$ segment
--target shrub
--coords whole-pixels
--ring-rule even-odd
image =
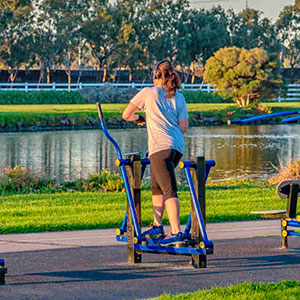
[[[98,174],[89,174],[88,178],[84,180],[84,190],[87,191],[93,192],[97,191],[108,192],[112,192],[123,191],[124,187],[121,175],[118,173],[106,171],[101,172]]]
[[[226,99],[223,99],[220,95],[211,93],[204,92],[200,90],[198,91],[182,91],[182,93],[184,96],[187,103],[230,103],[234,101],[230,98]]]
[[[6,167],[3,173],[0,177],[0,194],[7,194],[22,193],[22,194],[34,192],[34,193],[45,192],[43,193],[64,192],[84,191],[89,192],[115,192],[124,191],[123,182],[120,173],[105,171],[95,174],[89,174],[88,179],[78,179],[74,181],[68,182],[57,183],[53,180],[46,179],[45,176],[41,178],[35,175],[33,175],[31,169],[23,168],[19,166],[12,167]]]
[[[220,95],[225,98],[232,97],[234,101],[243,107],[247,107],[249,104],[256,105],[263,99],[269,99],[277,96],[280,90],[283,86],[283,82],[279,76],[279,63],[276,55],[269,55],[263,48],[256,48],[248,50],[243,48],[233,47],[219,49],[212,57],[207,60],[203,77],[205,81],[210,84],[215,84]]]
[[[285,166],[283,162],[279,157],[279,168],[278,168],[273,165],[277,172],[277,174],[269,179],[269,183],[274,184],[276,184],[284,180],[293,179],[300,179],[300,160],[296,160],[288,159],[286,160],[286,164]]]
[[[13,104],[84,104],[85,101],[80,92],[76,91],[32,91],[27,93],[18,91],[0,91],[0,104],[4,104],[8,105]]]
[[[138,90],[134,88],[122,88],[114,87],[109,84],[105,84],[104,86],[99,87],[85,88],[81,90],[81,94],[83,98],[84,98],[86,103],[95,103],[99,101],[102,103],[127,103],[136,93],[137,95]]]
[[[22,168],[18,165],[14,167],[6,167],[4,171],[2,176],[0,176],[0,192],[5,193],[18,193],[27,192],[38,191],[42,188],[48,187],[53,181],[43,178],[39,178],[31,173],[31,169]]]
[[[0,104],[6,105],[37,104],[76,104],[95,103],[99,101],[102,103],[128,103],[136,94],[138,90],[134,88],[122,88],[114,87],[106,83],[103,87],[95,87],[85,88],[80,91],[34,91],[26,93],[27,92],[13,91],[0,91]],[[217,94],[209,93],[200,90],[198,91],[182,91],[186,99],[187,103],[213,103],[232,102],[232,99],[224,99]]]

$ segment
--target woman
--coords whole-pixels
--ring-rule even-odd
[[[185,100],[183,95],[177,91],[180,87],[180,80],[171,62],[167,60],[163,60],[154,65],[153,76],[154,87],[148,88],[143,88],[130,102],[124,111],[122,116],[125,121],[134,121],[141,125],[145,125],[145,120],[143,116],[134,114],[139,110],[145,111],[148,137],[148,145],[151,167],[151,184],[154,218],[153,223],[150,229],[144,232],[146,237],[155,238],[164,238],[164,230],[162,224],[162,220],[165,208],[166,208],[170,224],[170,234],[165,238],[159,241],[160,245],[167,246],[173,246],[177,244],[184,244],[184,239],[183,235],[180,231],[179,208],[179,202],[177,194],[177,184],[174,170],[183,155],[185,148],[183,134],[188,130],[188,114]]]

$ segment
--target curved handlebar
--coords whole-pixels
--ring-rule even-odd
[[[105,135],[114,146],[117,152],[118,156],[119,159],[123,159],[123,156],[120,148],[116,141],[113,139],[107,130],[103,115],[103,110],[102,112],[101,104],[100,103],[96,103],[97,108],[100,121],[101,126],[103,131]]]

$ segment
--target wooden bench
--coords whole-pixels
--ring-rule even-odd
[[[266,218],[281,219],[281,230],[282,244],[282,248],[287,248],[288,246],[287,241],[287,237],[291,235],[296,236],[300,236],[300,233],[293,230],[288,230],[287,226],[299,228],[300,226],[300,215],[296,216],[297,210],[297,204],[298,198],[300,194],[300,180],[293,179],[291,180],[285,180],[279,183],[276,188],[276,192],[278,196],[282,199],[287,199],[287,210],[276,210],[254,211],[250,213],[261,215],[262,218]],[[296,218],[296,221],[291,219]]]

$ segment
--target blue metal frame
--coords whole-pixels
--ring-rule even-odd
[[[300,222],[299,222],[295,220],[287,220],[287,226],[296,227],[300,228]]]
[[[280,116],[284,116],[288,115],[299,114],[300,112],[300,111],[286,111],[284,112],[280,112],[276,113],[266,114],[259,116],[248,118],[241,120],[228,120],[228,125],[235,124],[244,124],[246,123],[255,121],[263,119],[275,117]],[[286,119],[285,120],[289,120],[287,119]],[[285,121],[287,122],[289,121]]]
[[[288,236],[299,236],[300,238],[300,232],[296,232],[292,230],[288,230],[288,232],[287,230]]]
[[[206,183],[211,167],[215,167],[215,161],[211,160],[207,160],[206,162],[205,175],[205,181]],[[188,219],[184,233],[185,236],[188,236],[191,228],[191,214],[190,214]],[[195,163],[190,161],[182,161],[183,167],[183,168],[192,167],[196,164]],[[189,185],[190,190],[191,192],[191,188]]]
[[[287,222],[287,226],[293,227],[300,228],[300,222],[296,220],[286,220]],[[287,236],[299,236],[300,238],[300,232],[296,232],[293,230],[287,230]]]
[[[142,236],[134,204],[128,178],[126,171],[126,167],[125,164],[127,160],[124,160],[122,154],[121,150],[117,143],[111,136],[107,130],[103,115],[102,109],[100,103],[97,103],[97,107],[101,126],[103,131],[105,135],[113,145],[117,151],[118,157],[121,163],[120,165],[121,173],[124,184],[125,189],[128,202],[131,214],[136,235],[138,239],[138,240],[142,240]]]
[[[149,152],[147,151],[144,157],[141,161],[141,179],[143,178],[145,170],[147,165],[150,164],[150,159],[148,158],[148,154]],[[127,231],[127,213],[126,211],[121,227],[119,229],[121,234],[122,234]]]
[[[0,285],[4,285],[5,283],[5,276],[7,272],[7,268],[5,267],[5,263],[4,259],[1,258],[0,261]]]

